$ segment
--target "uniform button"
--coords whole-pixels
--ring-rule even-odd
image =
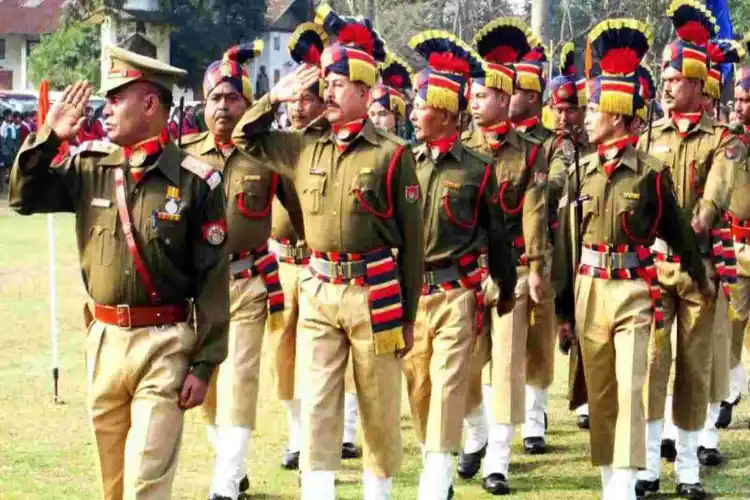
[[[134,188],[133,193],[133,194],[137,195],[139,193],[139,189],[138,187]]]
[[[130,276],[131,274],[130,270],[125,270],[124,273],[126,276]]]
[[[169,238],[165,238],[165,242],[167,245],[171,244],[171,240]]]
[[[337,215],[337,211],[332,211],[331,214],[335,216]]]

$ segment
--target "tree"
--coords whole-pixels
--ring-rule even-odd
[[[171,63],[188,71],[186,85],[199,90],[206,67],[215,60],[220,59],[224,51],[233,45],[244,42],[249,42],[256,38],[264,29],[265,0],[161,0],[162,12],[167,22],[174,27],[170,43]]]
[[[49,35],[42,35],[40,43],[32,51],[28,62],[29,79],[37,83],[44,79],[48,80],[51,88],[61,89],[82,79],[88,80],[98,89],[100,81],[100,36],[99,27],[85,24],[81,22],[67,25],[63,24],[59,30]]]

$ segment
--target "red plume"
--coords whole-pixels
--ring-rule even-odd
[[[511,45],[500,45],[495,48],[484,56],[485,60],[493,63],[504,64],[513,63],[517,61],[518,53]]]
[[[704,25],[696,21],[691,21],[686,23],[675,31],[680,39],[685,40],[696,45],[703,46],[709,41],[710,33]]]
[[[356,45],[372,56],[374,48],[374,41],[371,32],[364,25],[357,23],[350,23],[343,27],[338,34],[338,43],[345,45]]]
[[[640,65],[640,58],[637,52],[632,49],[623,47],[610,50],[600,59],[599,64],[603,72],[610,73],[622,73],[626,74],[631,73]]]
[[[437,71],[450,72],[468,76],[470,71],[470,67],[468,61],[464,60],[449,52],[444,52],[440,53],[435,53],[431,54],[428,61],[428,65],[433,69]]]

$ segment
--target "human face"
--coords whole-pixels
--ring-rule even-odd
[[[735,89],[735,96],[734,111],[737,117],[737,121],[745,125],[750,125],[750,91],[746,91],[741,87],[737,86]]]
[[[480,127],[487,127],[499,124],[508,118],[508,108],[510,100],[509,96],[501,91],[483,86],[473,81],[471,88],[470,107],[470,113],[475,124]]]
[[[323,113],[325,109],[324,101],[317,95],[308,89],[301,92],[298,100],[287,104],[292,127],[296,129],[301,129],[306,127]]]
[[[155,123],[156,120],[166,119],[165,112],[162,107],[155,89],[150,85],[144,82],[137,82],[115,90],[107,95],[107,102],[103,111],[103,115],[108,136],[112,142],[121,146],[132,146],[153,136],[157,125],[163,127],[165,123]]]
[[[712,97],[704,96],[703,99],[702,104],[702,108],[704,112],[705,113],[711,115],[714,113],[715,107],[715,102]]]
[[[590,102],[587,107],[585,119],[585,127],[589,137],[590,142],[596,144],[600,144],[614,138],[616,133],[615,116],[609,113],[601,112],[598,104]]]
[[[575,134],[579,133],[583,126],[585,113],[585,108],[571,105],[570,103],[564,102],[553,106],[553,112],[555,119],[556,129],[560,132],[566,131]]]
[[[396,118],[395,113],[383,106],[378,102],[373,102],[368,109],[368,115],[370,119],[375,125],[377,127],[392,133],[396,126]]]
[[[428,142],[439,139],[448,135],[451,120],[446,111],[440,110],[426,105],[425,101],[420,96],[415,99],[410,119],[415,129],[416,138],[420,142]],[[455,119],[452,127],[455,129]]]
[[[242,94],[229,82],[226,81],[221,83],[212,90],[205,101],[205,113],[206,125],[213,136],[226,142],[231,136],[232,131],[240,119],[247,109],[248,104]]]
[[[339,74],[331,73],[326,77],[325,104],[325,115],[330,124],[344,124],[361,118],[367,114],[367,104],[370,94],[369,90],[365,85],[358,82],[353,82],[345,76]]]
[[[674,112],[681,113],[696,112],[701,110],[702,102],[702,86],[701,81],[684,78],[680,72],[673,68],[669,67],[663,71],[662,76],[664,87],[662,102],[665,112],[670,113]]]
[[[510,99],[510,109],[509,111],[510,119],[516,121],[524,120],[531,117],[533,113],[533,107],[539,96],[534,92],[523,90],[516,90]]]

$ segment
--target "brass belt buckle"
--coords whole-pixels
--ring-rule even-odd
[[[117,326],[124,329],[128,329],[132,328],[131,307],[126,304],[116,305],[117,322]]]

